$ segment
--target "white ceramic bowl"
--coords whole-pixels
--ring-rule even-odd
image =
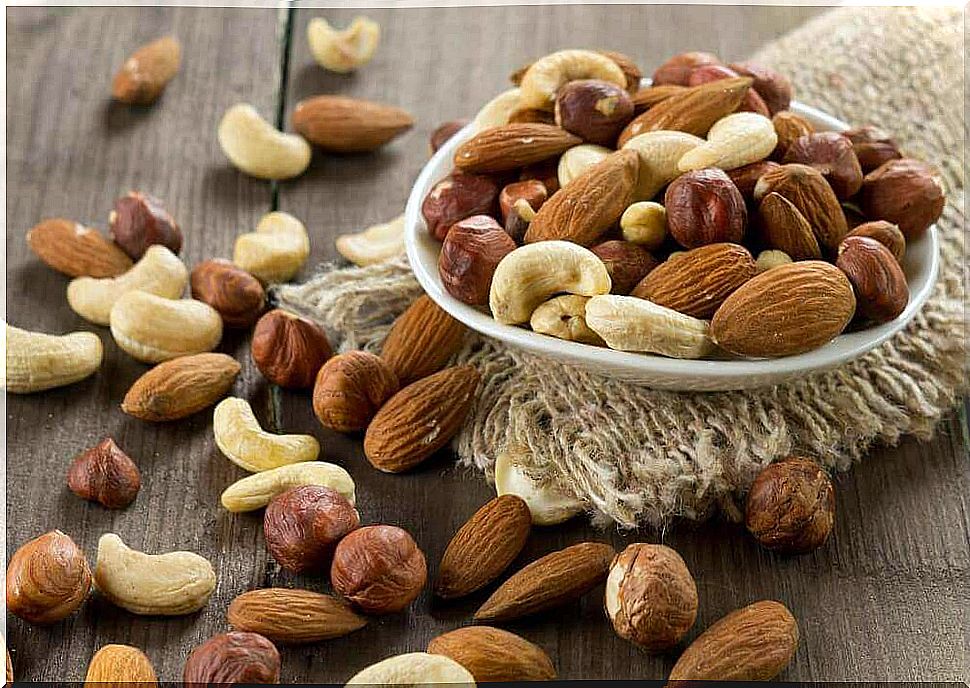
[[[707,391],[736,390],[776,384],[812,373],[827,370],[858,357],[885,341],[908,323],[927,299],[937,278],[938,266],[938,243],[936,226],[932,227],[920,238],[908,244],[903,263],[910,290],[910,301],[903,313],[893,321],[863,330],[842,334],[825,346],[803,354],[769,360],[682,360],[647,354],[623,352],[564,340],[496,322],[484,308],[480,310],[453,298],[443,287],[437,268],[440,243],[428,234],[420,207],[430,188],[453,169],[452,158],[457,147],[473,133],[470,125],[458,133],[442,147],[426,165],[412,189],[405,212],[405,234],[407,254],[416,277],[428,295],[454,317],[476,331],[532,353],[565,363],[576,365],[606,376],[634,381],[650,387],[674,390]],[[807,118],[819,130],[846,130],[846,124],[814,108],[793,101],[790,110]]]

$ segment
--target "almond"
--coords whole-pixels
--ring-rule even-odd
[[[632,96],[635,110],[638,114],[656,105],[672,96],[679,94],[687,90],[688,87],[674,84],[667,84],[663,85],[651,86],[636,91]]]
[[[830,185],[819,171],[807,165],[790,163],[768,171],[759,179],[755,187],[754,200],[759,201],[771,192],[776,192],[785,197],[808,221],[819,243],[833,253],[848,232],[848,225],[840,203]]]
[[[375,416],[368,427],[364,439],[365,455],[373,466],[385,472],[398,473],[415,467],[447,444],[458,431],[471,407],[480,377],[476,369],[470,366],[459,366],[445,369],[405,387],[388,400]]]
[[[156,675],[149,658],[140,650],[132,646],[117,644],[111,644],[103,647],[95,653],[90,662],[85,679],[85,685],[91,684],[100,688],[120,688],[125,685],[129,688],[140,688],[136,684],[141,684],[142,688],[158,685]]]
[[[790,662],[797,648],[799,637],[798,625],[792,614],[783,604],[773,601],[759,601],[729,614],[713,624],[685,650],[670,673],[669,681],[700,680],[735,681],[768,681],[778,675]]]
[[[583,142],[580,138],[556,126],[537,123],[517,123],[486,129],[461,145],[455,153],[454,164],[463,171],[475,173],[494,173],[516,169],[551,158]]]
[[[730,352],[749,357],[777,357],[801,353],[820,347],[842,332],[855,313],[856,301],[851,284],[843,272],[831,264],[821,261],[803,261],[776,267],[752,278],[729,296],[717,310],[711,323],[711,336],[718,345]]]
[[[366,152],[376,150],[413,127],[414,121],[410,114],[401,108],[370,101],[341,96],[321,95],[298,102],[292,116],[292,127],[311,143],[326,150],[343,153]]]
[[[241,369],[239,363],[229,355],[218,353],[205,353],[176,358],[158,365],[141,376],[130,388],[121,405],[122,410],[127,414],[146,421],[169,421],[186,417],[212,405],[228,392]]]
[[[474,677],[477,683],[494,682],[546,681],[557,679],[556,671],[549,657],[540,647],[510,632],[486,626],[469,626],[443,634],[431,640],[427,649],[427,653],[444,655],[464,666]]]
[[[569,241],[586,246],[594,243],[603,233],[617,222],[626,208],[632,203],[639,176],[639,156],[635,150],[620,150],[611,154],[582,173],[543,204],[530,224],[524,239],[526,243],[556,239]]]
[[[347,604],[333,596],[300,589],[269,588],[249,591],[238,596],[230,604],[227,613],[229,624],[237,630],[257,633],[282,644],[311,643],[343,636],[363,628],[368,621],[353,611]]]
[[[771,192],[762,198],[759,208],[759,225],[763,241],[771,248],[783,251],[796,261],[822,258],[820,247],[809,222],[793,203],[777,192]]]
[[[547,555],[521,569],[502,584],[473,616],[475,621],[503,622],[542,612],[578,599],[605,579],[616,551],[607,543],[587,542],[574,545]]]
[[[503,495],[495,498],[479,509],[457,532],[448,545],[442,558],[434,590],[438,596],[445,599],[453,599],[465,596],[481,588],[498,577],[519,554],[527,541],[531,528],[531,513],[525,501],[514,495]]]
[[[46,264],[56,270],[72,277],[87,276],[97,278],[116,277],[132,267],[132,261],[119,246],[105,237],[95,229],[89,228],[73,221],[61,218],[45,219],[27,232],[26,239],[32,251]]]
[[[394,322],[383,344],[380,356],[396,374],[403,386],[439,371],[461,347],[468,329],[445,311],[425,294],[414,301]]]
[[[118,101],[130,104],[145,105],[153,103],[162,93],[167,85],[179,70],[181,58],[181,46],[177,39],[169,35],[142,46],[129,56],[114,78],[112,86],[112,95]]]

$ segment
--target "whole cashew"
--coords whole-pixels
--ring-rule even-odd
[[[110,313],[114,304],[123,294],[136,290],[145,292],[169,299],[176,299],[181,296],[188,281],[188,271],[183,262],[169,249],[160,245],[152,245],[138,262],[122,275],[112,278],[79,277],[70,282],[67,289],[67,299],[70,306],[78,315],[95,324],[108,325],[110,321]]]
[[[147,554],[127,547],[118,535],[108,532],[100,538],[94,576],[96,585],[101,594],[114,604],[136,614],[173,616],[193,613],[206,605],[216,585],[216,575],[209,561],[200,555],[185,551],[177,551],[156,555]]]
[[[711,167],[716,167],[725,170],[734,169],[763,159],[771,154],[777,144],[777,134],[771,120],[759,114],[751,112],[739,112],[724,117],[716,122],[709,130],[706,143],[684,153],[678,163],[678,167],[681,172]]]
[[[569,149],[560,157],[557,169],[557,175],[560,187],[564,187],[571,181],[582,174],[588,169],[606,158],[612,151],[605,147],[593,144],[580,144]]]
[[[242,398],[230,397],[225,399],[216,406],[213,417],[213,429],[217,446],[227,458],[247,471],[257,473],[289,464],[316,460],[320,450],[319,442],[311,435],[289,434],[278,435],[264,431],[260,426],[249,403]]]
[[[243,512],[255,510],[265,506],[277,495],[290,489],[305,485],[313,485],[329,487],[340,493],[353,505],[355,504],[355,484],[349,473],[341,467],[327,462],[309,461],[286,465],[256,473],[241,479],[231,485],[222,493],[221,500],[222,506],[231,512]]]
[[[677,358],[695,359],[708,355],[715,349],[709,335],[709,326],[706,322],[636,297],[611,295],[593,297],[586,305],[586,320],[589,327],[603,337],[609,347],[617,350],[655,353]]]
[[[635,150],[640,158],[640,168],[637,188],[634,194],[634,200],[646,201],[651,199],[667,184],[681,174],[678,164],[686,153],[704,144],[704,140],[689,133],[677,131],[660,130],[641,134],[628,140],[622,148]]]
[[[530,325],[533,331],[566,340],[602,346],[604,343],[601,337],[588,328],[585,322],[585,308],[588,297],[570,294],[555,297],[538,306],[532,314],[530,321]]]
[[[521,464],[522,457],[530,452],[526,446],[514,445],[499,453],[496,459],[494,470],[495,487],[499,496],[510,494],[518,496],[526,502],[535,525],[555,525],[566,521],[583,511],[584,503],[573,497],[564,494],[551,485],[542,485],[529,476]]]
[[[116,302],[111,311],[110,324],[112,334],[117,344],[132,357],[143,362],[155,363],[182,356],[212,351],[220,342],[222,334],[222,319],[218,312],[206,303],[192,299],[176,300],[163,298],[143,291],[133,291],[125,294]]]
[[[582,79],[598,79],[614,83],[626,89],[626,78],[622,70],[612,59],[596,52],[585,50],[570,49],[560,51],[544,56],[532,64],[524,74],[520,85],[521,93],[521,107],[528,108],[548,109],[552,106],[559,88],[570,81]]]
[[[6,324],[6,334],[5,375],[4,386],[9,393],[30,393],[66,385],[82,380],[95,372],[102,364],[103,350],[100,338],[92,332],[75,332],[59,336],[25,330]]]
[[[476,686],[475,679],[467,669],[451,658],[440,654],[431,654],[424,652],[414,652],[389,657],[360,671],[348,681],[346,685],[363,685],[367,686],[388,685],[399,685],[419,687],[428,687],[434,684],[446,684]]]
[[[252,176],[263,179],[280,180],[295,177],[303,173],[309,164],[312,152],[309,144],[299,135],[282,133],[262,118],[254,108],[247,104],[236,104],[227,111],[218,125],[217,138],[224,153],[237,168]]]
[[[283,282],[292,278],[300,269],[306,261],[310,252],[309,239],[304,225],[295,217],[285,212],[275,211],[262,217],[254,232],[240,235],[235,242],[233,263],[252,274],[265,283]]]
[[[521,92],[519,88],[513,88],[499,94],[480,109],[473,121],[473,128],[476,132],[489,128],[508,124],[511,114],[519,108],[521,97]]]
[[[310,50],[315,60],[324,68],[337,73],[348,73],[370,61],[376,51],[380,38],[380,26],[372,20],[362,16],[357,16],[348,27],[342,30],[337,30],[324,18],[312,18],[308,25],[307,36]]]
[[[339,235],[336,239],[336,248],[340,254],[358,266],[365,266],[385,261],[401,253],[404,249],[404,215],[402,214],[387,222],[371,226],[358,233]]]
[[[589,296],[608,293],[611,288],[611,281],[604,263],[590,250],[570,242],[553,240],[537,242],[520,247],[507,254],[499,263],[494,273],[490,291],[489,303],[493,317],[499,322],[505,324],[518,324],[528,322],[537,307],[555,294],[568,293]]]

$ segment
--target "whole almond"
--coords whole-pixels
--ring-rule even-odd
[[[687,90],[687,87],[675,84],[665,84],[638,89],[632,96],[636,114],[638,114],[656,105],[674,95],[679,94]]]
[[[447,547],[441,561],[434,592],[443,599],[453,599],[465,596],[483,587],[498,577],[520,553],[528,538],[531,528],[531,513],[525,501],[514,495],[505,495],[494,498],[478,510],[456,533]]]
[[[439,371],[462,346],[468,328],[451,316],[426,295],[422,295],[409,306],[394,322],[383,344],[380,356],[396,374],[403,386]]]
[[[73,221],[61,218],[45,219],[28,231],[26,237],[29,247],[44,263],[56,270],[72,277],[88,276],[98,278],[115,277],[129,270],[133,265],[132,261],[119,246],[105,237],[95,229],[89,228]]]
[[[153,103],[162,93],[165,87],[178,72],[181,58],[181,44],[173,37],[167,36],[144,45],[131,54],[114,77],[112,88],[112,95],[116,100],[130,104],[145,105]]]
[[[556,126],[536,123],[517,123],[486,129],[462,144],[455,153],[454,164],[462,171],[476,173],[495,173],[516,169],[551,158],[583,142],[580,138]]]
[[[157,678],[149,658],[139,649],[128,645],[110,644],[97,651],[90,661],[85,679],[85,685],[89,684],[98,688],[138,688],[138,683],[144,688],[157,685]]]
[[[448,656],[466,668],[479,683],[494,682],[547,681],[556,679],[556,672],[551,660],[541,648],[519,636],[504,630],[485,626],[468,626],[440,635],[430,641],[427,649],[428,653]]]
[[[239,363],[229,355],[218,353],[204,353],[195,355],[179,357],[159,364],[141,376],[128,391],[121,405],[124,412],[139,419],[156,422],[180,419],[193,414],[215,403],[228,392],[241,369]]]
[[[503,622],[542,612],[578,599],[605,579],[616,551],[607,543],[587,542],[574,545],[547,555],[521,569],[502,584],[474,615],[474,621]]]
[[[793,203],[777,192],[771,192],[762,198],[759,208],[759,227],[762,239],[768,247],[786,252],[793,260],[821,259],[821,250],[809,222]]]
[[[840,203],[831,187],[822,174],[812,167],[803,164],[789,163],[768,171],[758,180],[754,192],[754,199],[759,202],[771,192],[776,192],[785,197],[808,221],[820,245],[833,252],[848,232],[848,224]]]
[[[303,100],[297,104],[292,116],[292,127],[311,143],[326,150],[343,153],[368,152],[379,148],[410,129],[415,122],[410,114],[401,108],[370,101],[342,96],[322,95]]]
[[[311,643],[343,636],[365,627],[367,620],[353,611],[347,604],[333,596],[300,589],[269,588],[245,592],[231,602],[227,613],[229,624],[237,630],[255,632],[281,644]]]

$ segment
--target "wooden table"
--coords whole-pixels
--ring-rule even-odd
[[[563,6],[371,11],[385,31],[376,59],[354,77],[329,74],[312,63],[305,38],[306,22],[320,10],[145,8],[16,8],[7,10],[7,319],[18,326],[52,332],[92,328],[69,309],[64,296],[67,280],[30,255],[23,234],[42,217],[63,216],[104,228],[113,199],[131,188],[147,190],[163,199],[185,229],[185,262],[230,255],[234,237],[275,207],[304,219],[311,233],[312,265],[336,258],[332,237],[399,214],[414,178],[426,159],[427,135],[439,121],[473,114],[519,64],[559,46],[600,46],[628,52],[647,69],[671,53],[701,47],[735,59],[800,23],[817,9],[673,6]],[[7,556],[26,540],[54,528],[64,529],[86,550],[92,565],[99,535],[117,531],[129,545],[152,553],[187,548],[209,557],[221,575],[209,607],[194,616],[168,619],[135,617],[92,595],[77,615],[46,629],[8,617],[8,632],[18,679],[81,680],[92,652],[108,642],[132,643],[148,652],[162,680],[179,680],[188,651],[225,627],[229,600],[247,589],[276,585],[326,589],[325,579],[300,579],[280,571],[264,550],[260,514],[230,515],[217,504],[221,491],[243,473],[219,454],[213,442],[210,411],[171,425],[149,425],[123,415],[117,406],[131,382],[146,369],[116,349],[106,328],[96,328],[106,345],[102,372],[77,386],[7,400]],[[760,550],[739,526],[718,522],[638,535],[649,542],[661,539],[680,551],[697,578],[701,603],[696,632],[736,607],[766,596],[787,601],[800,621],[803,640],[786,680],[873,680],[966,679],[969,662],[966,621],[970,605],[969,486],[965,424],[954,414],[930,444],[905,439],[898,448],[880,448],[851,474],[838,477],[839,517],[832,542],[814,555],[783,559]],[[271,429],[314,433],[323,442],[323,458],[344,464],[356,478],[363,519],[408,527],[427,554],[433,572],[450,535],[492,493],[485,481],[442,457],[413,474],[398,477],[379,474],[366,465],[358,439],[323,431],[312,416],[308,395],[271,390],[249,361],[247,335],[229,332],[219,350],[236,355],[244,366],[233,393],[251,400],[259,418]],[[244,176],[228,165],[215,142],[216,123],[229,105],[249,101],[266,116],[288,115],[298,99],[321,93],[339,93],[393,102],[416,114],[416,130],[374,156],[317,156],[305,176],[277,187]],[[425,594],[404,614],[376,619],[360,633],[313,647],[283,650],[284,682],[342,682],[359,669],[390,654],[423,649],[431,636],[466,623],[484,595],[446,606]],[[564,679],[663,678],[677,656],[648,656],[613,635],[597,593],[560,612],[511,627],[548,650]],[[65,486],[65,470],[74,455],[112,435],[140,465],[144,486],[133,507],[111,512],[76,498]],[[184,45],[184,69],[154,108],[127,108],[108,100],[110,77],[133,47],[171,31]],[[609,539],[618,547],[638,537],[596,530],[581,521],[535,533],[520,562],[585,538]],[[354,12],[327,11],[327,16],[342,25]]]

